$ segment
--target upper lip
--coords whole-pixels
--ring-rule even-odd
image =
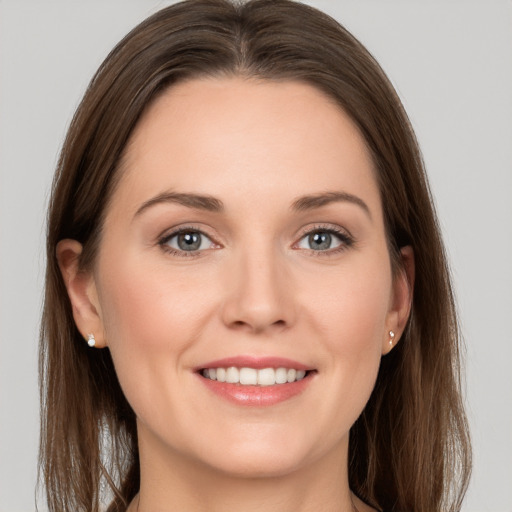
[[[242,368],[244,367],[257,369],[272,368],[284,368],[308,371],[313,369],[312,367],[291,359],[281,357],[267,356],[261,356],[242,355],[229,357],[207,362],[195,368],[195,371],[199,371],[207,368],[224,368],[233,367]]]

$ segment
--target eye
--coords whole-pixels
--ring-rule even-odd
[[[309,232],[298,241],[297,248],[323,252],[335,249],[343,249],[352,245],[353,241],[351,237],[345,233],[331,228],[327,229],[323,228],[318,228]]]
[[[193,253],[211,248],[215,245],[210,238],[199,230],[185,228],[172,233],[162,238],[159,242],[163,249],[173,253]]]

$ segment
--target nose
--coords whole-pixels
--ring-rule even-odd
[[[224,324],[230,328],[253,333],[259,333],[284,329],[292,325],[295,320],[295,307],[293,299],[293,285],[289,270],[286,263],[286,257],[269,250],[256,252],[247,251],[237,257],[228,270],[228,274],[225,299],[223,303],[222,318]]]

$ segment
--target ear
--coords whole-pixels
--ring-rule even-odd
[[[93,276],[91,272],[87,272],[79,268],[79,258],[82,251],[82,245],[75,240],[68,239],[64,239],[57,244],[56,255],[59,266],[68,294],[72,307],[73,316],[77,327],[86,341],[89,334],[93,334],[96,341],[95,347],[102,348],[106,346],[104,331],[97,291]]]
[[[397,273],[394,277],[391,301],[391,306],[386,319],[386,331],[384,335],[382,349],[382,354],[387,354],[392,350],[402,335],[411,311],[413,297],[415,273],[415,268],[414,253],[411,246],[406,246],[400,249],[401,264]],[[390,331],[394,332],[394,336],[390,335]]]

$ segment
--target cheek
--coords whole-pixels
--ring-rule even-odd
[[[141,259],[128,257],[105,259],[100,269],[98,280],[101,284],[99,291],[102,317],[107,341],[121,386],[133,408],[144,416],[152,406],[157,407],[157,401],[148,401],[148,397],[155,397],[155,389],[161,390],[162,397],[171,398],[168,392],[179,377],[183,367],[183,358],[201,330],[205,320],[208,298],[208,293],[198,293],[195,281],[190,281],[190,276],[158,265],[149,265]]]
[[[190,277],[169,269],[127,261],[112,265],[105,265],[104,277],[100,277],[101,286],[100,299],[102,306],[102,315],[109,344],[112,348],[120,343],[123,347],[129,346],[131,350],[142,351],[148,355],[160,349],[168,349],[171,344],[174,351],[179,352],[181,343],[186,343],[186,339],[194,336],[193,330],[199,318],[198,312],[203,309],[203,304],[206,300],[203,294],[197,293],[197,289]],[[188,336],[179,335],[188,331]]]
[[[318,319],[323,319],[321,329],[330,331],[329,339],[340,349],[355,352],[365,348],[374,348],[378,345],[379,350],[385,327],[386,317],[389,312],[392,280],[390,271],[382,264],[382,260],[377,260],[376,265],[367,265],[360,271],[352,267],[345,269],[341,269],[335,274],[329,275],[324,284],[324,293],[316,297],[312,304],[314,308],[314,316]]]
[[[320,417],[324,418],[324,422],[333,426],[330,435],[335,439],[345,436],[364,409],[374,388],[380,364],[382,352],[382,339],[385,326],[387,309],[385,305],[389,302],[389,280],[381,275],[371,279],[358,279],[354,276],[343,276],[343,286],[334,287],[330,295],[335,299],[330,301],[326,298],[323,305],[318,304],[315,314],[317,318],[324,318],[324,324],[319,326],[325,330],[324,347],[328,359],[325,365],[326,374],[332,377],[329,381],[330,387],[328,393],[330,398],[321,406]]]
[[[325,353],[330,357],[327,365],[335,377],[335,393],[343,393],[342,399],[351,403],[348,409],[360,412],[371,394],[379,368],[382,352],[382,343],[385,338],[387,316],[389,311],[392,285],[391,270],[381,263],[387,259],[376,258],[375,264],[368,264],[358,270],[355,266],[351,266],[349,271],[340,270],[325,283],[326,292],[312,302],[311,317],[324,342]]]

